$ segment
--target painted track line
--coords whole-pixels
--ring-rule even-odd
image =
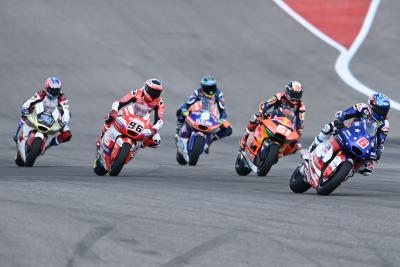
[[[372,0],[360,31],[349,49],[347,49],[343,46],[319,30],[300,15],[282,0],[273,0],[276,4],[286,12],[290,16],[312,33],[322,40],[338,50],[340,54],[335,63],[335,69],[340,78],[348,85],[357,91],[366,95],[370,95],[376,92],[359,81],[352,73],[350,69],[350,63],[353,57],[356,53],[366,37],[369,31],[380,3],[380,0]],[[400,103],[391,99],[391,107],[397,110],[400,110]]]

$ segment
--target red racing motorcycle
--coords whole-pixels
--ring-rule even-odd
[[[111,176],[117,176],[125,165],[133,158],[141,147],[145,147],[147,142],[154,134],[151,129],[153,125],[150,121],[150,113],[147,113],[143,116],[136,115],[132,107],[131,106],[120,111],[117,117],[112,124],[104,134],[101,140],[100,146],[96,154],[96,158],[93,169],[97,175],[102,176],[108,173]]]

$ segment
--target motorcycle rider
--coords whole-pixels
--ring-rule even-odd
[[[301,136],[304,126],[304,120],[306,108],[302,100],[303,88],[302,84],[297,81],[289,81],[285,86],[284,92],[280,92],[274,95],[266,101],[261,103],[259,106],[259,112],[251,116],[250,120],[247,126],[245,134],[240,141],[240,145],[241,149],[245,149],[247,140],[250,133],[254,131],[259,124],[260,120],[264,119],[269,118],[274,110],[280,107],[284,109],[294,109],[296,117],[294,122],[295,128],[299,135]],[[301,144],[296,141],[289,145],[291,149],[289,151],[285,151],[285,155],[288,154],[292,154],[301,148]],[[284,155],[280,153],[279,157]]]
[[[163,87],[159,79],[151,78],[144,83],[143,87],[133,90],[123,97],[113,103],[111,111],[104,116],[105,122],[101,134],[98,138],[96,143],[97,147],[100,147],[100,142],[103,135],[112,124],[114,120],[118,115],[118,111],[130,104],[134,104],[134,111],[144,115],[150,112],[154,111],[154,121],[152,131],[152,137],[144,140],[142,147],[151,147],[155,148],[160,146],[161,138],[158,132],[163,127],[163,119],[165,111],[165,106],[161,94]]]
[[[185,117],[189,115],[188,109],[195,103],[202,100],[214,101],[218,104],[218,108],[220,115],[219,121],[221,124],[219,131],[215,134],[211,140],[212,143],[217,140],[232,135],[232,128],[230,124],[227,120],[227,113],[225,109],[224,100],[223,94],[217,86],[217,83],[215,78],[211,76],[206,76],[201,79],[200,88],[196,89],[186,102],[176,111],[177,122],[176,135],[176,140],[178,141],[180,129],[181,129],[185,121]],[[209,154],[209,147],[211,143],[205,145],[205,153]],[[187,138],[189,136],[184,136]]]
[[[336,120],[325,125],[320,132],[315,138],[309,149],[310,153],[321,143],[327,140],[332,135],[337,133],[341,128],[345,127],[344,121],[351,119],[354,121],[366,119],[377,123],[378,128],[376,133],[377,141],[376,151],[371,154],[375,161],[377,161],[381,158],[388,132],[389,132],[389,123],[387,116],[390,109],[390,99],[382,93],[375,93],[370,95],[367,104],[363,103],[358,103],[343,111],[339,111],[335,114]],[[366,176],[370,175],[374,169],[374,162],[372,160],[365,162],[359,162],[355,164],[355,171]]]
[[[22,115],[16,132],[14,136],[14,141],[17,142],[18,134],[20,129],[24,123],[26,116],[33,112],[36,104],[43,101],[45,107],[55,107],[57,106],[60,112],[61,116],[59,123],[62,129],[56,137],[54,137],[46,148],[46,149],[52,146],[56,146],[61,143],[67,142],[71,139],[72,135],[70,128],[68,124],[70,120],[70,114],[68,100],[63,91],[61,90],[62,88],[61,80],[56,77],[50,77],[46,79],[43,90],[39,91],[22,105],[21,112]]]

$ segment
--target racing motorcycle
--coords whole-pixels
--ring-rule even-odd
[[[259,124],[255,130],[249,134],[246,144],[245,149],[240,148],[235,165],[235,169],[238,175],[245,176],[252,172],[256,173],[259,176],[266,176],[270,170],[272,166],[278,162],[278,158],[284,155],[294,153],[296,151],[288,145],[297,141],[300,137],[300,136],[295,129],[293,122],[295,119],[295,111],[289,108],[284,108],[280,107],[273,110],[267,119],[261,119]]]
[[[43,155],[47,147],[51,141],[58,133],[62,128],[59,122],[61,115],[57,107],[43,102],[39,102],[34,106],[34,110],[24,118],[24,123],[17,134],[17,154],[14,162],[19,166],[32,167],[39,155]]]
[[[95,173],[100,176],[102,176],[108,173],[111,176],[117,176],[125,165],[133,158],[146,141],[153,136],[152,128],[152,124],[150,121],[150,113],[141,113],[131,105],[119,111],[118,116],[104,134],[101,140],[99,149],[97,150],[96,157],[93,168]]]
[[[315,188],[318,195],[328,195],[334,191],[343,181],[354,175],[355,164],[362,164],[363,162],[376,159],[376,137],[377,127],[376,123],[368,120],[360,120],[352,123],[349,127],[339,130],[337,134],[333,135],[327,140],[316,147],[311,153],[307,150],[302,150],[302,161],[295,170],[290,179],[290,187],[293,192],[298,193],[302,193],[306,191],[311,187]]]
[[[214,134],[219,130],[221,123],[219,120],[220,115],[217,104],[212,100],[201,100],[192,105],[189,109],[189,114],[185,119],[185,121],[178,135],[178,139],[176,143],[177,149],[176,159],[179,164],[184,165],[188,163],[193,166],[196,165],[200,156],[203,152],[206,144],[211,144]],[[188,136],[188,138],[184,138],[183,136]]]

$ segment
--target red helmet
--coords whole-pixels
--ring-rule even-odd
[[[51,77],[47,79],[46,80],[44,86],[44,91],[48,96],[53,97],[57,97],[60,95],[61,91],[62,84],[60,79],[56,77]]]
[[[161,93],[163,88],[161,82],[157,79],[154,78],[147,80],[144,85],[144,97],[145,101],[150,102],[151,102],[160,97]]]
[[[288,100],[292,103],[294,104],[297,103],[301,100],[303,92],[303,87],[301,83],[296,81],[290,81],[292,82],[287,83],[285,87],[285,95]]]

